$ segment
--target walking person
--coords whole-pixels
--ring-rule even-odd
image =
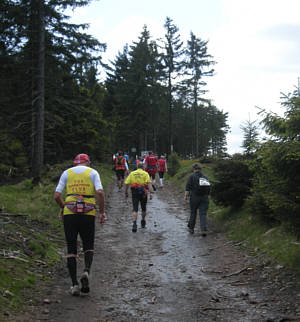
[[[129,173],[128,172],[129,168],[127,162],[125,157],[124,159],[122,152],[119,152],[116,157],[115,160],[115,170],[117,178],[117,184],[120,192],[123,186],[125,176],[125,172]]]
[[[134,168],[134,170],[137,170],[137,165],[140,161],[141,162],[143,163],[142,158],[138,156],[137,156],[135,161],[133,162]]]
[[[206,176],[203,175],[200,164],[197,163],[193,165],[193,174],[191,174],[187,181],[184,196],[184,200],[185,204],[189,195],[190,195],[190,216],[188,224],[189,231],[192,235],[194,233],[194,229],[196,222],[197,212],[199,209],[200,223],[201,233],[204,238],[207,233],[207,222],[206,218],[209,205],[209,200],[210,184]]]
[[[125,198],[128,198],[128,192],[129,186],[131,187],[132,199],[133,210],[132,214],[133,220],[132,232],[137,232],[137,222],[139,203],[142,211],[141,227],[145,229],[146,223],[145,219],[146,215],[146,209],[148,197],[147,196],[149,190],[150,194],[150,201],[152,198],[152,193],[153,193],[150,176],[147,172],[143,170],[143,163],[139,162],[137,165],[137,170],[131,172],[125,181]]]
[[[167,168],[167,164],[164,156],[162,154],[159,160],[158,158],[157,165],[158,171],[160,182],[160,188],[163,188],[164,173],[168,171]]]
[[[155,183],[156,185],[156,180],[157,166],[157,161],[158,161],[156,157],[153,153],[149,151],[149,153],[144,160],[144,165],[145,171],[147,171],[148,172],[151,179],[152,185],[154,190],[156,190]]]
[[[95,224],[96,208],[99,215],[99,221],[102,225],[106,220],[106,216],[104,210],[104,193],[99,173],[94,169],[90,168],[90,160],[88,154],[78,154],[74,160],[74,166],[64,171],[60,178],[54,194],[54,199],[63,211],[61,212],[67,246],[67,265],[72,284],[70,291],[71,295],[76,296],[89,293],[90,289],[89,284],[89,276],[94,254]],[[80,290],[77,275],[77,239],[78,235],[81,237],[84,255],[84,269],[80,279],[81,285]],[[66,187],[66,197],[63,201],[62,192]]]

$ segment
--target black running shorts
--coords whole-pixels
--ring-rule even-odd
[[[147,194],[146,196],[138,194],[134,188],[131,188],[132,196],[132,200],[133,210],[134,212],[138,212],[139,202],[141,206],[141,209],[144,213],[146,210],[147,198]]]
[[[118,180],[123,179],[124,179],[125,175],[125,170],[116,170],[116,175]]]

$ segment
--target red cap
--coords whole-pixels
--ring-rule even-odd
[[[75,165],[87,162],[90,162],[89,156],[86,154],[79,154],[75,157],[74,162]]]

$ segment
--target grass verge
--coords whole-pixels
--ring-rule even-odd
[[[73,162],[68,162],[61,165],[54,166],[43,176],[39,185],[33,185],[29,179],[14,185],[8,185],[0,187],[0,206],[2,210],[0,216],[0,321],[5,321],[12,315],[26,310],[26,306],[31,305],[36,301],[41,300],[32,295],[38,293],[39,282],[45,282],[50,281],[55,267],[62,261],[65,245],[62,222],[58,219],[59,209],[53,198],[55,187],[63,170],[69,167]],[[111,165],[93,164],[93,168],[99,171],[104,189],[112,182]]]
[[[241,247],[246,248],[249,254],[257,255],[259,251],[269,261],[274,265],[279,265],[293,270],[295,273],[300,274],[300,243],[296,236],[289,231],[286,227],[280,226],[272,226],[260,221],[248,211],[247,204],[240,210],[236,212],[229,208],[225,208],[217,207],[211,200],[208,215],[218,230],[226,232],[228,238],[239,243]],[[178,186],[182,190],[184,190],[188,177],[192,172],[192,164],[198,160],[180,160],[180,169],[174,177],[167,176],[167,179]],[[202,164],[203,173],[213,182],[213,170],[211,164]]]

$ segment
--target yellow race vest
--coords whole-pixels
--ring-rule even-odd
[[[91,167],[82,173],[78,174],[72,171],[72,169],[68,169],[68,178],[66,186],[66,191],[67,197],[66,195],[65,203],[72,203],[76,202],[78,196],[84,196],[84,202],[89,204],[96,205],[95,192],[95,188],[93,183],[90,178],[90,174],[92,170]],[[75,214],[70,209],[65,206],[64,209],[64,215]],[[91,215],[95,216],[95,209],[92,210],[83,214],[87,215]]]

